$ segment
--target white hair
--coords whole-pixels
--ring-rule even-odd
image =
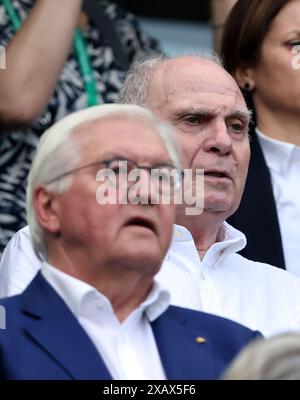
[[[78,141],[72,139],[72,135],[75,131],[79,133],[87,134],[87,130],[79,128],[84,128],[86,124],[93,122],[110,119],[124,118],[129,119],[133,118],[149,124],[160,137],[175,167],[180,168],[180,155],[177,144],[175,139],[174,128],[167,124],[158,120],[150,111],[136,105],[116,104],[107,104],[96,106],[80,111],[74,113],[66,117],[55,124],[44,133],[40,140],[34,160],[28,177],[27,196],[27,218],[35,251],[40,258],[46,257],[43,239],[43,230],[37,219],[33,203],[34,192],[37,187],[42,186],[48,190],[53,192],[62,193],[68,189],[72,182],[72,174],[59,179],[55,178],[77,167],[81,157],[80,148]]]
[[[287,333],[279,335],[266,340],[260,339],[249,344],[236,358],[223,375],[223,379],[228,380],[300,380],[300,333]]]
[[[221,67],[223,67],[221,58],[215,53],[206,51],[192,54],[186,53],[174,57],[162,56],[150,57],[141,61],[134,62],[126,75],[126,77],[118,96],[118,102],[121,103],[134,104],[142,106],[146,108],[151,109],[148,99],[149,93],[149,85],[157,68],[161,65],[169,60],[175,60],[179,58],[188,56],[195,57],[202,61],[209,61]]]

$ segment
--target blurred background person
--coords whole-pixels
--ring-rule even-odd
[[[300,380],[300,335],[295,333],[288,333],[265,340],[259,339],[245,347],[232,363],[224,374],[223,379],[228,380]]]
[[[223,32],[224,27],[227,18],[233,6],[237,0],[210,0],[211,14],[211,25],[213,29],[213,36],[214,48],[217,53],[221,52],[220,51],[221,43]]]
[[[71,112],[103,102],[113,102],[116,98],[127,68],[133,60],[149,55],[160,53],[158,43],[143,33],[136,19],[117,5],[108,1],[95,2],[91,0],[4,0],[0,6],[0,45],[6,48],[6,70],[0,70],[0,257],[4,247],[12,235],[25,224],[25,190],[28,172],[41,134],[55,122]]]
[[[248,258],[278,266],[300,276],[299,260],[300,256],[299,236],[300,216],[300,187],[299,182],[300,160],[300,72],[297,68],[295,51],[300,43],[300,0],[239,0],[234,6],[225,26],[221,52],[226,69],[236,78],[243,91],[249,106],[254,111],[253,124],[250,129],[251,139],[251,160],[244,194],[238,211],[229,219],[229,223],[246,234],[248,243],[242,254]]]

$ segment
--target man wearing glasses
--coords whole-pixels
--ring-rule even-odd
[[[6,313],[6,329],[0,330],[0,379],[216,379],[241,348],[258,334],[223,318],[170,306],[169,292],[154,280],[171,241],[175,213],[174,196],[180,188],[181,175],[178,151],[172,137],[172,128],[157,121],[149,111],[133,105],[103,105],[78,112],[65,118],[48,130],[42,138],[29,177],[27,199],[28,219],[35,251],[43,260],[41,270],[21,295],[5,299],[0,302]],[[152,203],[153,193],[157,201]]]
[[[177,206],[176,223],[172,243],[159,276],[171,293],[171,304],[199,310],[229,318],[252,329],[259,330],[266,336],[300,329],[300,282],[298,278],[287,272],[262,263],[253,262],[236,253],[246,246],[246,237],[224,221],[238,209],[246,178],[250,153],[248,126],[251,115],[248,111],[242,95],[235,81],[216,61],[201,57],[186,56],[169,59],[154,58],[144,61],[131,69],[121,91],[120,101],[145,106],[163,121],[168,121],[177,128],[184,169],[192,172],[186,188],[186,174],[184,174],[183,194],[202,185],[194,184],[202,173],[204,191],[194,193],[194,201],[175,202]],[[29,230],[25,227],[14,236],[5,250],[0,265],[0,298],[19,293],[25,288],[41,266],[32,248]],[[145,146],[143,142],[139,146],[139,152],[144,152]]]

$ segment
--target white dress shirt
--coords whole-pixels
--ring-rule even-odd
[[[115,315],[110,302],[107,297],[88,284],[64,273],[44,262],[42,266],[42,275],[55,290],[64,301],[92,341],[102,358],[110,373],[114,379],[138,380],[147,379],[166,379],[150,323],[160,316],[169,307],[169,293],[154,281],[153,288],[145,301],[121,323]]]
[[[261,331],[266,337],[289,330],[300,331],[300,279],[281,269],[265,264],[251,261],[235,253],[246,246],[246,240],[243,234],[225,222],[222,227],[223,231],[223,240],[212,245],[201,261],[190,232],[184,227],[176,226],[171,247],[166,257],[162,268],[156,277],[159,282],[171,292],[171,304],[219,315],[236,321],[252,329]]]
[[[251,261],[237,254],[246,244],[245,236],[225,222],[223,226],[223,240],[212,245],[201,262],[191,235],[188,230],[175,224],[172,244],[166,256],[162,267],[156,278],[171,294],[171,304],[212,313],[226,317],[238,322],[254,330],[258,330],[267,336],[290,330],[300,330],[300,279],[286,271],[261,263]],[[25,227],[14,235],[5,250],[0,265],[0,297],[6,297],[22,292],[41,267],[41,262],[36,256],[33,250],[30,238],[29,228]]]
[[[287,271],[300,276],[300,242],[299,238],[300,230],[300,148],[292,144],[285,142],[272,139],[266,136],[256,128],[257,135],[268,167],[270,171],[273,190],[277,211],[282,240],[285,261]]]

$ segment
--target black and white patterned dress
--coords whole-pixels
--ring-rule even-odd
[[[26,224],[25,200],[27,177],[39,139],[43,132],[55,122],[70,113],[86,107],[87,99],[79,69],[79,65],[73,51],[71,51],[58,81],[55,92],[42,116],[29,127],[21,131],[7,132],[0,132],[0,257],[3,250],[8,241],[14,233]],[[94,70],[98,89],[104,102],[114,102],[126,73],[114,58],[113,52],[102,33],[99,33],[95,27],[90,26],[84,34],[88,44],[88,50]],[[126,12],[117,5],[103,0],[103,5],[105,12],[113,22],[117,33],[130,62],[146,56],[161,53],[157,41],[146,35],[141,29],[138,22],[134,16]],[[0,6],[0,45],[6,47],[14,35],[12,26],[2,6]],[[12,0],[13,5],[18,11],[22,19],[25,19],[36,0]]]

